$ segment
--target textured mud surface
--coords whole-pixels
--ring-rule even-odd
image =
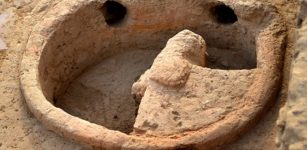
[[[307,50],[306,46],[307,36],[307,1],[302,0],[302,3],[300,13],[297,24],[298,26],[297,37],[298,37],[296,45],[292,67],[292,73],[289,88],[289,97],[285,107],[282,109],[280,119],[278,120],[278,124],[281,130],[278,142],[280,150],[298,150],[307,149],[307,100],[306,102],[307,94],[307,79],[306,75],[307,55]]]
[[[5,31],[2,37],[8,46],[8,49],[0,52],[0,65],[1,69],[0,74],[0,92],[1,96],[0,107],[0,149],[55,149],[85,149],[82,146],[62,138],[55,134],[47,130],[29,113],[19,90],[18,73],[18,66],[24,46],[27,40],[31,28],[49,8],[53,7],[59,0],[49,1],[44,1],[38,9],[31,13],[31,11],[37,3],[36,1],[18,1],[0,1],[0,13],[10,13],[9,22],[5,27]],[[283,90],[276,104],[259,123],[257,126],[239,140],[226,148],[227,149],[265,149],[276,149],[274,143],[277,131],[275,124],[280,106],[282,106],[286,96],[285,92]],[[268,2],[277,6],[286,19],[290,22],[294,22],[297,5],[295,1],[284,1],[276,0],[272,2]],[[289,64],[289,60],[291,57],[291,51],[293,47],[293,37],[290,35],[288,42],[289,42],[286,62],[285,77],[285,82],[288,78]],[[287,86],[286,82],[285,83],[282,89],[286,90]],[[289,23],[289,28],[293,27],[293,23]],[[32,15],[31,19],[26,15]]]

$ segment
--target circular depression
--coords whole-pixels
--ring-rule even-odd
[[[254,70],[257,74],[253,86],[258,86],[265,89],[247,92],[257,94],[252,98],[257,105],[245,107],[241,113],[251,108],[261,111],[275,93],[262,93],[277,87],[281,65],[284,27],[278,22],[279,17],[273,8],[268,9],[257,7],[251,7],[254,3],[247,4],[227,1],[222,2],[208,1],[201,2],[191,1],[183,2],[167,1],[147,3],[140,1],[119,1],[127,10],[125,19],[113,25],[107,22],[103,10],[105,1],[86,1],[70,2],[64,0],[51,11],[42,22],[35,27],[22,62],[21,73],[21,82],[23,91],[28,104],[35,116],[50,128],[66,137],[92,145],[110,148],[121,147],[131,147],[138,148],[151,147],[164,148],[186,146],[198,147],[204,144],[208,147],[220,144],[219,142],[209,142],[215,140],[207,137],[212,134],[225,135],[221,143],[228,141],[247,125],[257,116],[257,112],[250,118],[243,118],[246,122],[239,125],[240,129],[234,127],[235,123],[226,127],[223,122],[209,128],[177,135],[173,137],[160,137],[158,141],[153,137],[143,139],[137,135],[128,135],[121,132],[128,133],[132,131],[137,106],[130,95],[130,88],[135,79],[149,67],[155,57],[165,45],[167,40],[183,29],[189,29],[203,36],[208,45],[208,67],[212,69],[225,70]],[[225,8],[234,10],[237,20],[229,24],[226,17],[226,24],[215,19],[223,14],[223,10],[216,14],[212,10]],[[222,128],[235,130],[225,133],[217,133]],[[94,89],[89,86],[97,87],[97,83],[103,83],[100,88]],[[230,119],[224,119],[225,124]],[[173,7],[159,7],[171,5]]]

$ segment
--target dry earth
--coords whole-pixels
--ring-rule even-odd
[[[31,114],[27,108],[20,92],[18,78],[18,68],[22,55],[23,50],[21,48],[25,45],[32,26],[37,22],[43,14],[60,0],[44,0],[39,4],[41,9],[36,9],[31,13],[32,9],[37,5],[38,0],[0,0],[0,35],[7,45],[8,49],[0,51],[0,138],[0,149],[6,150],[11,149],[32,149],[37,150],[41,149],[48,150],[61,149],[65,150],[82,149],[87,149],[80,145],[60,137],[52,132],[45,129]],[[277,131],[276,122],[279,110],[284,104],[287,97],[287,91],[290,66],[294,40],[293,29],[298,8],[298,2],[294,0],[258,0],[276,5],[288,23],[290,35],[288,38],[288,46],[285,63],[284,82],[280,96],[276,99],[276,103],[260,121],[257,126],[251,130],[239,140],[227,146],[225,149],[236,150],[272,150],[277,149],[275,145],[275,140],[277,136]],[[1,27],[5,16],[8,16],[8,23]]]
[[[294,150],[298,150],[307,149],[307,118],[306,99],[307,95],[306,90],[307,81],[306,74],[306,68],[307,60],[306,62],[307,52],[306,54],[307,22],[306,20],[307,16],[306,12],[307,10],[307,0],[301,0],[301,7],[300,12],[298,18],[298,25],[297,40],[292,64],[291,69],[291,76],[289,88],[289,96],[286,104],[280,112],[280,116],[277,123],[280,128],[279,136],[278,141],[278,145],[280,150],[288,150],[286,149]]]

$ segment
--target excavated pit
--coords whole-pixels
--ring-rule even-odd
[[[88,31],[82,31],[81,28],[75,31],[71,31],[71,35],[79,33],[80,34],[75,41],[64,42],[62,41],[52,42],[52,45],[58,45],[63,51],[70,46],[81,49],[72,44],[68,45],[66,43],[80,41],[79,45],[86,42],[93,43],[88,49],[95,49],[99,50],[98,44],[102,45],[100,57],[97,61],[90,66],[85,67],[81,74],[76,79],[72,79],[67,87],[62,87],[63,90],[59,91],[60,94],[54,94],[53,98],[55,106],[60,108],[73,115],[97,124],[102,125],[110,129],[117,130],[127,133],[133,132],[133,125],[135,121],[135,115],[139,105],[135,103],[131,93],[132,84],[138,79],[138,77],[148,69],[157,55],[164,47],[168,39],[183,29],[187,28],[201,35],[207,41],[208,47],[208,68],[227,70],[252,69],[256,68],[256,45],[255,41],[256,35],[256,29],[250,29],[245,25],[237,22],[237,17],[232,8],[223,4],[217,3],[210,6],[204,14],[197,16],[204,20],[203,24],[195,25],[195,27],[183,26],[177,28],[146,33],[137,33],[125,31],[126,26],[129,26],[129,19],[133,17],[128,15],[124,24],[122,21],[125,11],[111,12],[112,8],[125,10],[123,6],[118,3],[111,1],[107,1],[101,9],[104,11],[92,10],[102,22],[99,24],[90,24],[88,30],[97,30],[107,23],[107,29],[117,31],[106,41],[100,41],[104,35],[100,32],[96,33],[89,31],[88,36],[82,36]],[[79,11],[81,14],[72,18],[73,23],[65,23],[55,34],[81,26],[85,22],[73,21],[87,13]],[[65,60],[67,63],[66,71],[78,71],[78,68],[84,68]],[[58,57],[46,54],[46,58],[42,57],[41,60],[42,69],[47,69],[45,65],[46,59],[58,59]],[[72,57],[77,51],[73,52],[66,54],[68,58],[75,59]],[[58,36],[51,37],[55,39],[61,39]],[[51,47],[50,50],[56,49]],[[85,50],[90,52],[92,50]]]
[[[256,3],[235,2],[226,0],[216,1],[212,0],[202,1],[194,0],[186,1],[166,0],[157,2],[153,1],[149,2],[124,0],[118,1],[83,1],[73,2],[64,0],[61,4],[48,13],[43,21],[37,25],[29,42],[22,64],[21,84],[29,107],[36,117],[53,130],[66,137],[88,144],[100,147],[111,148],[122,147],[136,149],[156,148],[161,149],[189,147],[200,148],[205,145],[209,148],[230,141],[244,130],[262,111],[266,107],[269,100],[274,97],[279,82],[282,63],[284,39],[284,29],[279,16],[274,8]],[[201,91],[199,96],[208,98],[203,107],[205,114],[196,114],[202,116],[208,115],[208,120],[197,122],[192,122],[192,128],[178,129],[177,133],[160,132],[148,129],[148,134],[157,137],[161,136],[156,144],[157,139],[138,138],[147,132],[136,129],[142,125],[135,125],[139,105],[131,94],[132,86],[146,70],[150,68],[155,58],[165,46],[167,41],[176,34],[185,28],[199,35],[207,42],[207,66],[195,69],[205,71],[195,76],[191,76],[191,80],[203,81],[198,87],[211,87]],[[211,142],[211,135],[221,137],[219,142]],[[188,84],[187,88],[193,94],[193,84]],[[146,118],[146,113],[142,112],[147,107],[143,107],[140,118]],[[200,105],[192,99],[194,103],[186,105]],[[150,104],[143,101],[143,106]],[[228,122],[229,127],[222,126]],[[234,116],[242,117],[233,120]],[[180,107],[186,103],[178,103]],[[215,117],[215,112],[221,113]],[[251,110],[256,112],[245,113]],[[224,128],[223,132],[218,132]]]

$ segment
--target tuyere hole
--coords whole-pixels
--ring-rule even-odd
[[[105,21],[108,25],[112,26],[120,24],[124,19],[127,13],[127,9],[121,4],[115,1],[106,1],[103,6],[102,8],[102,12],[105,19]]]
[[[212,13],[214,18],[218,23],[223,24],[232,24],[238,21],[237,15],[235,13],[233,9],[228,6],[224,4],[219,4],[221,5],[218,5],[214,7],[213,6]]]

